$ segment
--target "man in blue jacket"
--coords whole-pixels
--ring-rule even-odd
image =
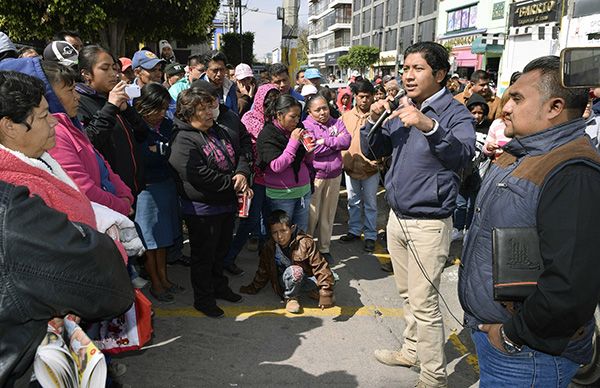
[[[405,340],[401,351],[375,350],[375,358],[384,364],[410,367],[420,362],[420,375],[417,387],[447,387],[447,379],[443,347],[445,340],[442,318],[439,307],[437,291],[449,251],[452,220],[459,185],[458,171],[469,163],[475,152],[475,131],[472,117],[464,105],[457,102],[445,87],[450,66],[446,49],[437,43],[420,41],[405,50],[402,78],[406,93],[399,107],[379,129],[368,135],[376,121],[389,106],[389,101],[381,101],[372,105],[369,121],[361,130],[362,150],[366,157],[373,159],[392,155],[392,165],[386,176],[386,198],[391,208],[387,230],[387,241],[399,293],[405,302],[404,306],[406,326],[404,333]]]

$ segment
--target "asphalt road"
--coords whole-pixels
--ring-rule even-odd
[[[391,367],[380,364],[372,356],[373,350],[379,348],[399,348],[402,342],[403,320],[403,304],[396,290],[392,276],[380,269],[380,263],[390,259],[380,242],[374,255],[364,252],[360,241],[344,244],[336,240],[346,232],[346,213],[342,197],[335,226],[332,253],[336,261],[334,268],[340,278],[335,288],[337,307],[324,310],[317,308],[316,302],[307,298],[301,299],[304,313],[297,315],[286,314],[283,305],[268,285],[258,295],[246,296],[240,304],[222,303],[227,316],[217,320],[206,317],[192,308],[192,297],[188,268],[178,265],[169,267],[170,278],[187,288],[184,293],[177,296],[175,305],[155,304],[154,332],[153,345],[178,337],[175,341],[156,347],[116,357],[129,368],[120,381],[135,387],[413,387],[418,379],[418,371],[399,367]],[[440,291],[450,308],[442,307],[447,339],[445,351],[448,363],[449,387],[477,386],[477,362],[469,336],[449,314],[449,309],[461,320],[462,312],[456,295],[457,265],[451,265],[444,271]],[[246,271],[243,276],[230,278],[231,287],[235,291],[252,280],[258,261],[257,253],[243,250],[236,263]],[[383,227],[386,221],[385,205],[382,199],[378,224]],[[452,246],[454,255],[460,250],[460,246]]]

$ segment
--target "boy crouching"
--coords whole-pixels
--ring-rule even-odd
[[[301,291],[312,291],[314,295],[318,286],[318,293],[319,307],[324,308],[332,307],[335,303],[333,292],[334,278],[327,262],[319,252],[312,237],[297,229],[285,211],[277,210],[271,213],[268,224],[272,238],[265,244],[260,255],[260,262],[252,284],[240,288],[240,293],[255,294],[260,290],[270,281],[276,294],[286,301],[286,310],[291,313],[299,313],[301,308],[297,298]]]

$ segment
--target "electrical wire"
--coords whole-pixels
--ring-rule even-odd
[[[444,297],[439,290],[433,283],[423,265],[413,240],[407,226],[402,223],[403,219],[399,217],[393,209],[392,209],[391,213],[393,213],[397,220],[401,228],[404,238],[406,241],[406,245],[420,270],[423,276],[428,282],[442,301],[448,312],[452,317],[463,329],[467,327],[455,316]],[[369,138],[367,138],[367,145],[372,156],[375,157],[376,155],[373,150],[370,143]],[[383,187],[385,187],[385,182],[380,173],[379,175],[379,180]],[[375,136],[374,132],[371,136]]]

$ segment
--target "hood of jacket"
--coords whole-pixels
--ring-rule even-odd
[[[272,84],[265,84],[258,87],[257,91],[254,97],[253,107],[250,111],[243,115],[241,120],[248,130],[253,132],[260,131],[264,125],[265,121],[264,113],[264,102],[268,93],[272,90],[278,89],[276,85]]]
[[[340,112],[345,111],[343,112],[348,111],[352,109],[352,93],[349,88],[343,88],[339,90],[336,103],[338,108]],[[345,104],[342,103],[342,98],[346,95],[350,97],[347,103]]]
[[[470,112],[472,106],[478,104],[482,106],[484,112],[484,116],[487,117],[489,113],[489,107],[487,102],[484,97],[476,93],[473,93],[469,98],[465,104],[467,108]]]
[[[29,75],[39,79],[45,84],[45,97],[48,102],[50,113],[66,113],[65,110],[57,96],[54,92],[51,85],[46,76],[41,66],[41,61],[39,57],[34,58],[29,58],[7,59],[0,62],[0,70],[7,71],[15,71]]]

